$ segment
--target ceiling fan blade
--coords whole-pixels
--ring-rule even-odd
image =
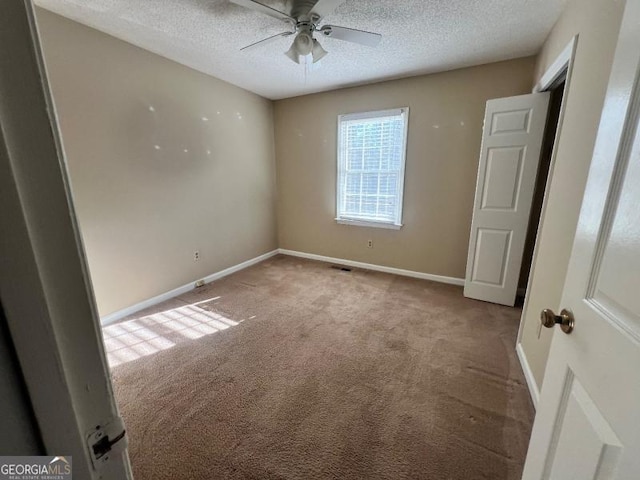
[[[266,38],[244,47],[239,50],[244,51],[260,46],[270,43],[279,38],[289,36],[294,34],[294,32],[284,32]]]
[[[318,0],[316,4],[310,9],[310,13],[317,15],[321,19],[326,16],[330,14],[340,5],[347,0]]]
[[[382,38],[382,35],[375,33],[343,27],[329,25],[325,25],[320,30],[324,36],[336,39],[360,44],[372,47],[376,47],[380,42]]]
[[[288,21],[293,21],[295,24],[295,20],[289,15],[285,13],[268,6],[256,1],[252,0],[229,0],[233,3],[262,13],[278,19]]]

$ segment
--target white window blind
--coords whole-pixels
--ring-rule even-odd
[[[338,164],[337,199],[337,220],[364,224],[371,223],[385,224],[398,227],[401,225],[405,159],[408,116],[408,108],[338,116]]]

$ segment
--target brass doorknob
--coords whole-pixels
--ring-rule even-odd
[[[575,324],[575,319],[572,312],[570,310],[564,309],[561,311],[560,315],[556,315],[551,309],[545,309],[541,311],[540,319],[542,326],[549,328],[553,328],[556,324],[560,324],[562,330],[565,334],[569,334],[573,331]]]

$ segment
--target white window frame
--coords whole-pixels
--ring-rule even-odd
[[[336,219],[337,224],[391,229],[398,230],[402,227],[403,205],[406,160],[407,154],[408,125],[409,117],[409,107],[396,108],[376,111],[344,114],[338,116],[337,129],[337,152],[336,201]],[[345,158],[343,158],[341,146],[341,125],[343,121],[366,119],[374,119],[379,117],[394,116],[403,114],[404,124],[404,129],[401,164],[399,174],[397,213],[396,216],[398,222],[387,222],[379,220],[357,218],[340,215],[340,206],[344,196],[344,186],[346,182],[342,181],[342,174],[344,170]]]

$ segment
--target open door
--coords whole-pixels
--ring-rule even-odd
[[[71,457],[73,479],[131,479],[125,430],[114,399],[97,312],[80,234],[77,227],[65,161],[42,60],[31,0],[0,2],[0,147],[0,294],[0,298],[45,453],[50,456]]]
[[[515,302],[530,213],[547,117],[550,94],[545,92],[487,101],[469,247],[464,292],[466,297],[512,306]]]
[[[523,475],[524,480],[608,479],[623,480],[639,478],[640,472],[640,320],[640,162],[640,130],[638,126],[640,107],[640,0],[628,0],[626,7],[577,230],[561,303],[568,310],[555,317],[548,310],[544,316],[546,327],[560,321],[564,329],[556,326]],[[566,328],[572,317],[575,321],[573,332]]]

